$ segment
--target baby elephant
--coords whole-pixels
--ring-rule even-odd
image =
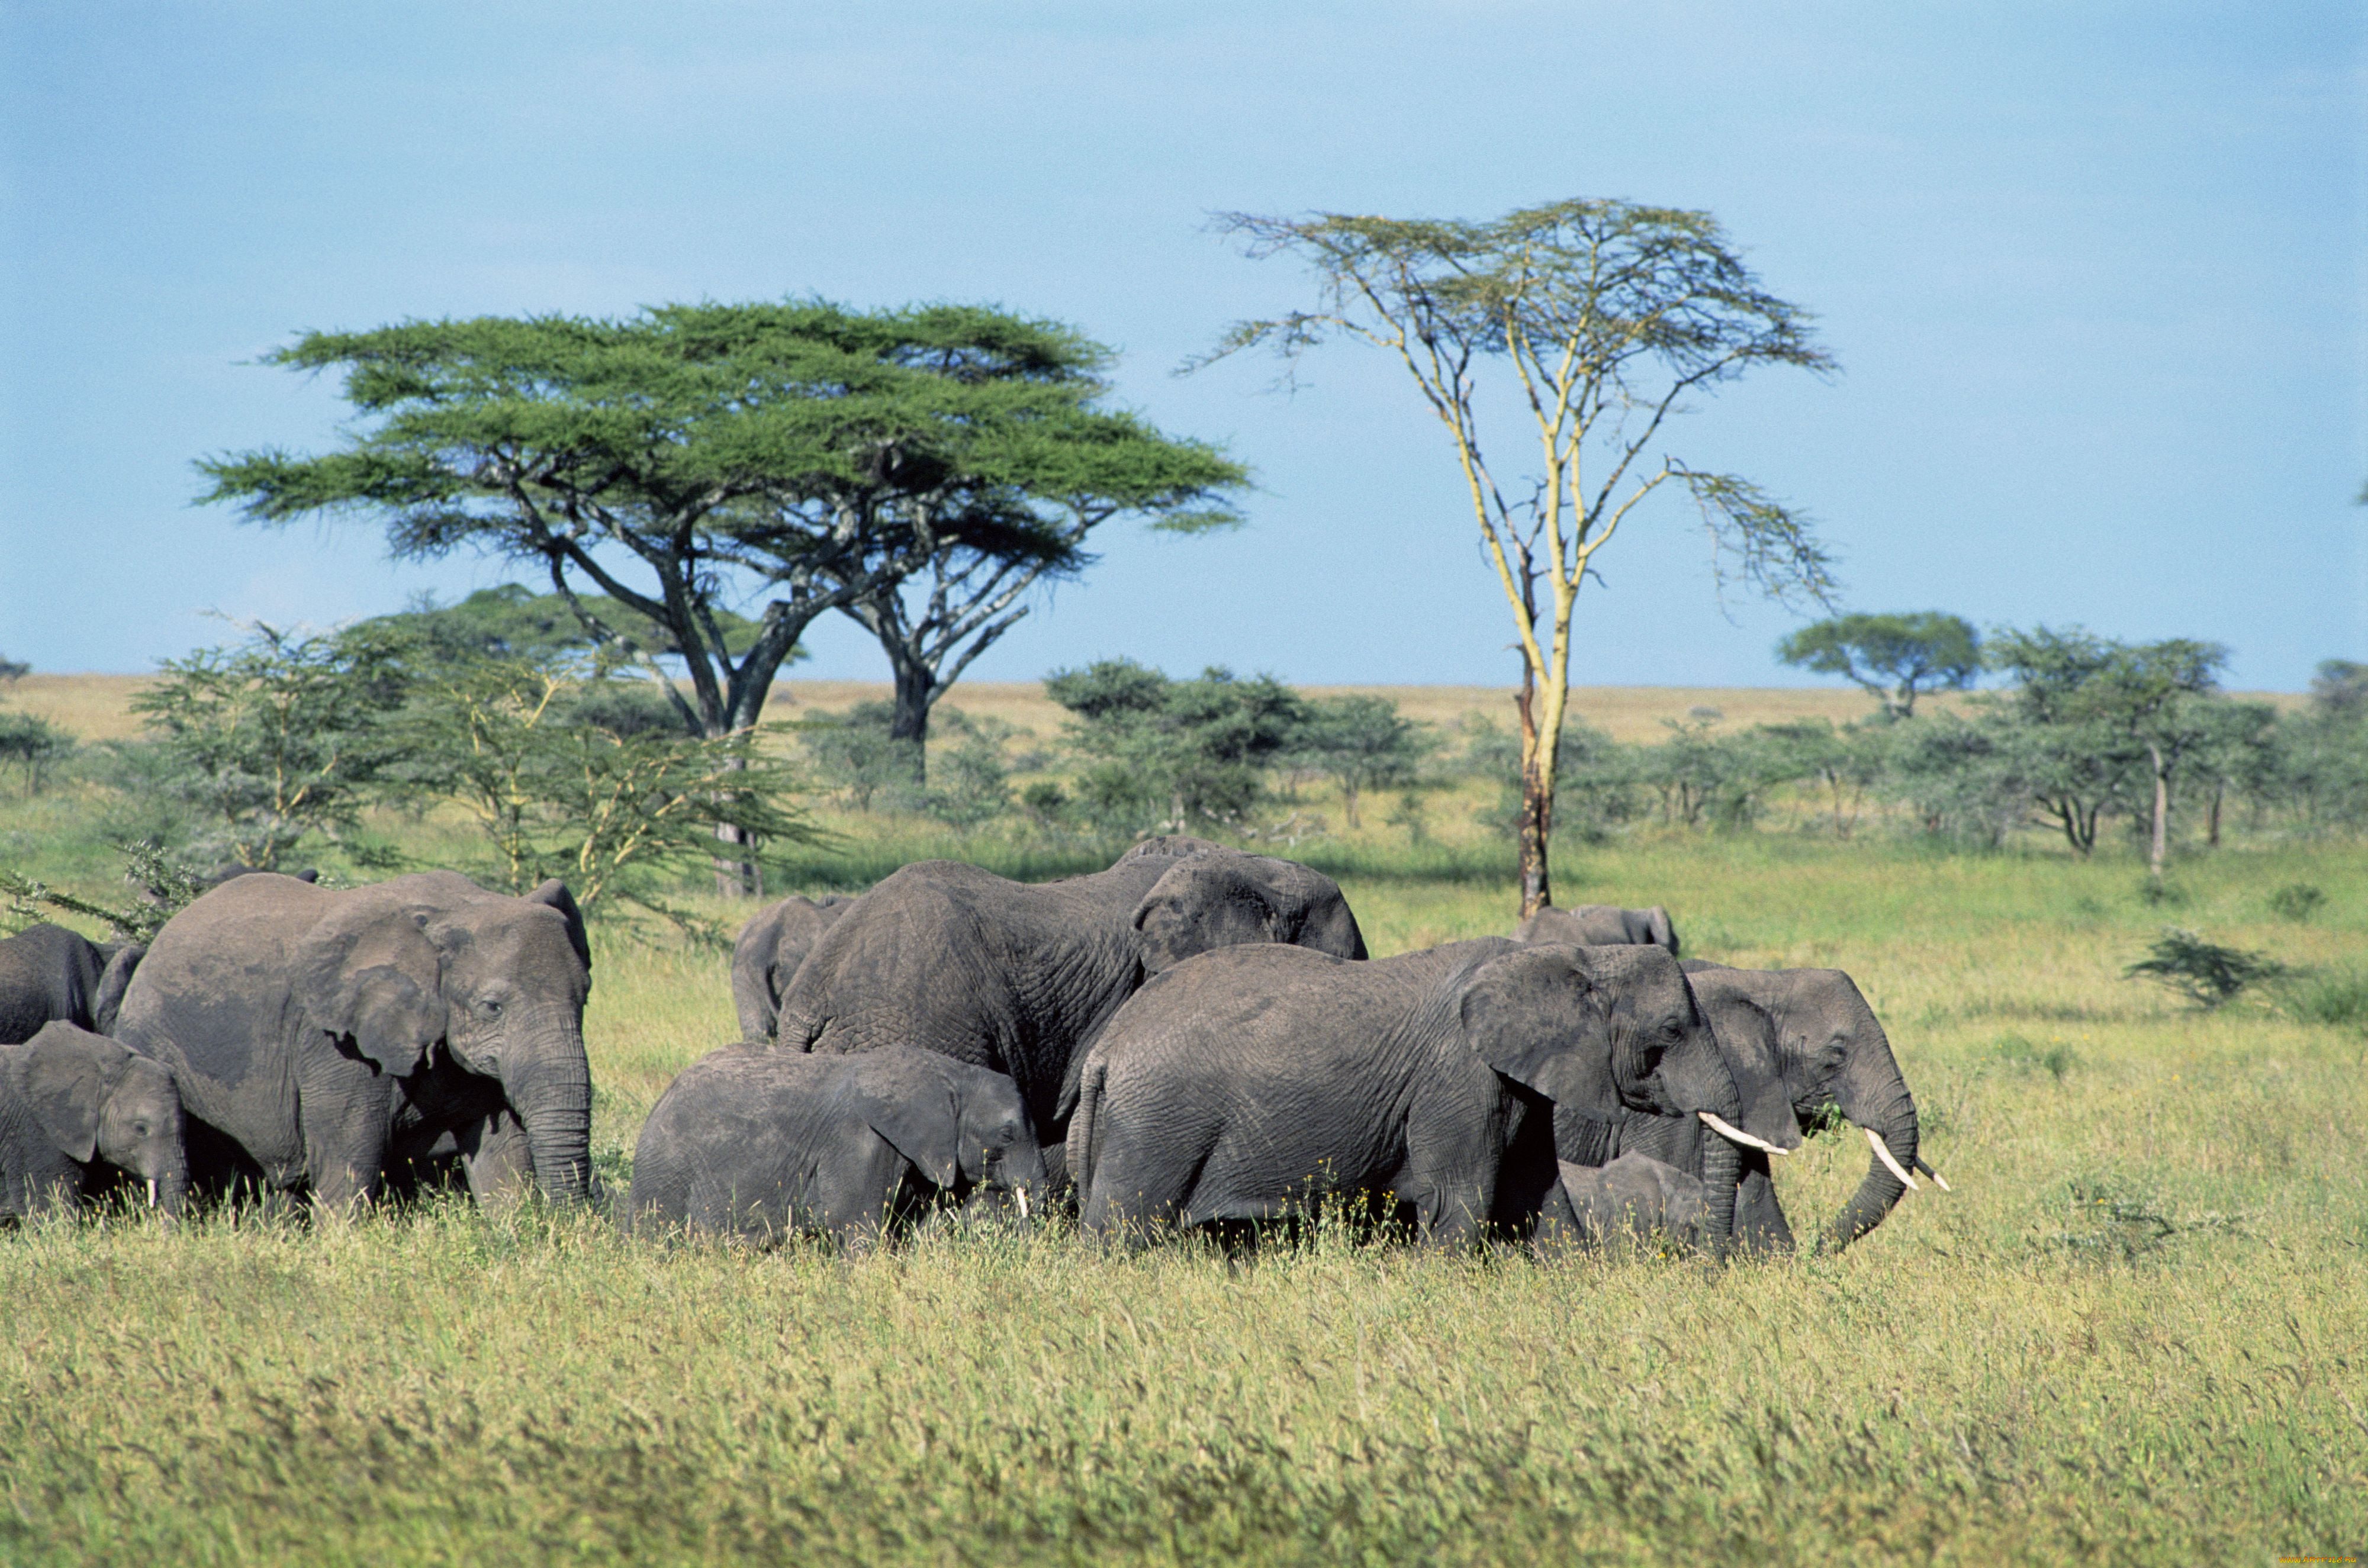
[[[651,1111],[636,1148],[625,1224],[642,1234],[685,1229],[772,1241],[809,1232],[865,1240],[927,1210],[940,1195],[964,1198],[980,1188],[1010,1194],[1022,1216],[1044,1174],[1042,1154],[1011,1078],[939,1054],[899,1047],[850,1055],[805,1053],[745,1043],[715,1051],[678,1075]]]
[[[166,1067],[69,1022],[52,1020],[27,1041],[0,1047],[0,1219],[27,1220],[57,1206],[71,1213],[97,1184],[102,1164],[145,1180],[149,1199],[173,1216],[184,1206],[188,1185],[182,1102]]]
[[[1707,1211],[1707,1190],[1702,1178],[1640,1153],[1628,1153],[1598,1168],[1558,1162],[1560,1180],[1548,1195],[1537,1231],[1541,1247],[1570,1244],[1600,1247],[1620,1240],[1644,1242],[1658,1233],[1676,1244],[1691,1244]]]

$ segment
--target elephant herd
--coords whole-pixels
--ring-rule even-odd
[[[689,1067],[644,1121],[620,1219],[640,1234],[727,1233],[761,1241],[815,1232],[856,1241],[979,1213],[1022,1224],[1062,1207],[1089,1238],[1128,1245],[1190,1233],[1244,1239],[1329,1209],[1350,1209],[1435,1246],[1501,1237],[1547,1246],[1660,1232],[1715,1253],[1795,1245],[1770,1174],[1814,1119],[1833,1112],[1864,1131],[1873,1158],[1821,1244],[1842,1247],[1884,1219],[1922,1171],[1916,1108],[1873,1010],[1839,970],[1745,971],[1684,960],[1666,911],[1546,910],[1516,933],[1373,960],[1339,886],[1306,866],[1174,835],[1144,841],[1102,872],[1031,885],[950,860],[908,864],[860,898],[786,899],[748,922],[731,968],[743,1039]],[[123,1179],[173,1214],[195,1193],[239,1190],[337,1210],[446,1172],[484,1202],[534,1188],[557,1200],[591,1199],[591,1079],[581,1025],[592,973],[581,915],[556,880],[516,899],[438,871],[339,891],[269,873],[228,878],[173,917],[147,948],[110,952],[51,926],[0,942],[0,1218],[77,1203]]]

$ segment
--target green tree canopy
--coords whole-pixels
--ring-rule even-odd
[[[337,369],[357,418],[339,450],[306,457],[268,449],[204,460],[208,501],[233,503],[262,524],[355,510],[381,522],[398,556],[438,556],[463,547],[540,565],[591,636],[605,648],[633,640],[593,601],[599,594],[662,630],[689,678],[677,700],[693,733],[718,734],[755,723],[776,669],[814,617],[884,592],[951,554],[1074,565],[1083,531],[1123,511],[1181,529],[1231,520],[1222,498],[1247,475],[1211,446],[1164,437],[1133,414],[1103,408],[1109,352],[1067,325],[982,307],[937,305],[866,312],[814,299],[777,303],[667,305],[620,320],[552,316],[409,322],[369,332],[310,333],[267,358],[291,370]],[[721,611],[761,603],[755,639],[738,652]]]
[[[372,624],[414,640],[424,653],[544,659],[600,645],[565,597],[541,593],[513,582],[474,591],[458,602],[445,606],[424,595],[406,611],[373,619]],[[579,599],[601,623],[619,633],[612,650],[632,655],[680,656],[682,651],[667,629],[608,596],[584,595]],[[713,617],[728,653],[744,656],[762,633],[762,625],[726,609],[718,609]],[[785,663],[803,657],[803,651],[793,647]]]
[[[1967,620],[1948,613],[1930,611],[1912,614],[1848,614],[1826,619],[1792,632],[1778,644],[1778,657],[1785,664],[1819,673],[1842,676],[1877,698],[1889,717],[1911,717],[1918,696],[1933,689],[1967,689],[1982,665],[1978,634]]]
[[[1195,824],[1236,824],[1259,797],[1264,771],[1284,756],[1299,738],[1307,710],[1298,695],[1269,675],[1242,679],[1222,666],[1210,667],[1195,679],[1177,680],[1127,659],[1099,662],[1081,670],[1056,672],[1044,682],[1048,697],[1070,711],[1069,744],[1089,765],[1076,784],[1088,813],[1106,828],[1133,830],[1164,824],[1175,830]]]

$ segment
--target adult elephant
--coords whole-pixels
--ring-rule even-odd
[[[854,902],[847,896],[832,894],[816,899],[794,895],[768,907],[747,921],[735,941],[732,969],[732,989],[744,1040],[760,1041],[775,1038],[781,997],[808,952],[822,935]]]
[[[336,892],[269,872],[241,876],[203,895],[168,921],[133,976],[118,1023],[119,1038],[172,1069],[189,1117],[193,1176],[206,1187],[247,1177],[276,1192],[305,1192],[332,1210],[380,1191],[391,1167],[456,1153],[480,1199],[532,1183],[557,1199],[587,1195],[590,1081],[580,1021],[589,988],[589,958],[581,917],[565,886],[554,878],[521,899],[490,892],[456,873],[438,870]]]
[[[1644,911],[1607,905],[1583,905],[1567,909],[1550,905],[1539,910],[1518,928],[1513,938],[1526,944],[1551,943],[1589,945],[1657,945],[1675,957],[1679,955],[1680,941],[1666,908],[1656,905]]]
[[[1117,1008],[1148,979],[1204,950],[1237,944],[1295,944],[1346,960],[1365,958],[1362,934],[1337,883],[1306,867],[1179,835],[1149,839],[1104,871],[1043,884],[1019,883],[957,861],[923,861],[900,869],[855,903],[814,944],[781,999],[778,1039],[783,1048],[847,1052],[905,1044],[1008,1074],[1017,1084],[1046,1154],[1051,1185],[1066,1185],[1061,1142],[1085,1051]]]
[[[96,944],[69,928],[43,922],[0,941],[0,1045],[28,1042],[48,1021],[63,1021],[103,1034],[109,1033],[128,978],[145,949],[120,944]]]
[[[1835,969],[1750,971],[1691,960],[1683,967],[1721,1042],[1746,1104],[1746,1128],[1792,1148],[1800,1139],[1776,1135],[1782,1121],[1798,1128],[1833,1109],[1866,1135],[1873,1150],[1866,1176],[1822,1235],[1820,1251],[1838,1252],[1875,1228],[1914,1184],[1913,1170],[1932,1168],[1920,1158],[1918,1109],[1881,1024],[1849,974]],[[1746,1151],[1736,1204],[1737,1244],[1771,1252],[1791,1252],[1797,1241],[1775,1193],[1765,1152]],[[1639,1152],[1693,1174],[1703,1174],[1701,1135],[1676,1119],[1631,1117],[1618,1129],[1617,1150]]]
[[[1532,1227],[1558,1179],[1553,1113],[1568,1110],[1606,1124],[1632,1111],[1731,1120],[1741,1113],[1738,1093],[1678,962],[1654,948],[1531,946],[1487,937],[1358,965],[1292,949],[1238,948],[1207,954],[1153,981],[1123,1006],[1088,1055],[1067,1148],[1087,1232],[1119,1237],[1287,1216],[1335,1191],[1383,1194],[1411,1217],[1419,1239],[1438,1244]],[[1707,1153],[1708,1243],[1722,1254],[1732,1231],[1737,1149],[1719,1139]]]

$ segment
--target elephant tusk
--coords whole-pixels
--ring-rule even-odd
[[[154,1178],[147,1178],[146,1185],[147,1205],[152,1208],[155,1206],[157,1201],[157,1181]]]
[[[1022,1220],[1030,1219],[1030,1206],[1026,1187],[1015,1188],[1015,1194],[1019,1213]]]
[[[1920,1187],[1914,1176],[1898,1163],[1883,1140],[1873,1128],[1862,1129],[1879,1161],[1910,1191],[1920,1190]]]
[[[1915,1168],[1930,1178],[1942,1192],[1950,1192],[1953,1190],[1946,1181],[1929,1163],[1920,1156],[1914,1162]]]
[[[1790,1152],[1733,1126],[1709,1111],[1698,1111],[1700,1120],[1734,1143],[1778,1155],[1788,1155]]]

